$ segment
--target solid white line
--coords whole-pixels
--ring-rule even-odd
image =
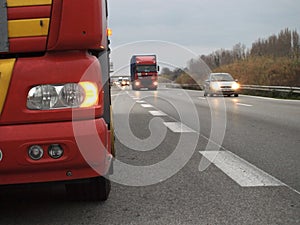
[[[152,108],[153,106],[149,104],[141,104],[142,107],[147,108]]]
[[[229,151],[200,151],[199,153],[201,154],[220,169],[232,179],[242,187],[250,187],[271,186],[288,186],[284,184],[284,183],[268,174],[255,166],[246,161],[234,154]]]
[[[236,104],[241,106],[252,107],[253,105],[246,104],[242,103],[236,103]]]
[[[159,111],[150,111],[148,112],[154,116],[166,116],[168,115],[163,112]]]
[[[196,131],[195,131],[182,123],[178,122],[164,122],[164,125],[169,128],[169,129],[175,133],[196,133]]]
[[[206,100],[206,98],[204,97],[197,97],[201,100]]]

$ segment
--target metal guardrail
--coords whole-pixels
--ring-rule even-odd
[[[275,86],[274,86],[252,85],[241,85],[241,93],[243,94],[247,94],[260,96],[264,96],[278,98],[285,98],[300,99],[300,87],[295,87]],[[204,89],[204,86],[200,84],[183,84],[169,83],[159,84],[168,88],[178,88],[187,89],[198,90],[200,91]]]
[[[300,94],[300,87],[296,87],[278,86],[272,86],[254,85],[241,85],[241,90],[257,91],[272,92],[282,92],[296,94]],[[165,87],[172,88],[179,88],[188,89],[199,90],[203,90],[203,85],[193,84],[186,84],[168,83],[164,83]]]
[[[241,89],[244,90],[251,90],[264,91],[277,92],[281,92],[296,93],[300,94],[300,87],[295,87],[277,86],[270,86],[252,85],[241,85]]]

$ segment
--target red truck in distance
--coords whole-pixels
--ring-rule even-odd
[[[91,0],[87,1],[75,0],[0,0],[0,127],[0,185],[31,185],[37,183],[59,182],[65,184],[67,194],[71,199],[82,200],[103,201],[107,199],[110,191],[110,182],[106,176],[112,173],[113,143],[113,132],[111,120],[111,108],[109,74],[109,44],[107,23],[108,13],[106,0]]]
[[[150,55],[133,55],[130,61],[130,68],[132,87],[133,90],[138,90],[142,88],[147,88],[150,90],[157,90],[158,84],[158,75],[159,67],[157,64],[157,59],[156,55],[152,55],[148,54]]]

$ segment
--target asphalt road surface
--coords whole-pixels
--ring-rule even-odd
[[[161,88],[156,91],[132,91],[129,87],[121,88],[113,87],[112,93],[117,155],[115,161],[115,171],[111,177],[112,189],[108,200],[104,203],[82,202],[71,202],[67,200],[63,185],[57,184],[23,188],[0,188],[0,225],[47,224],[51,225],[72,224],[192,224],[215,225],[215,224],[292,225],[300,225],[300,101],[280,100],[247,96],[233,97],[203,97],[203,92]]]

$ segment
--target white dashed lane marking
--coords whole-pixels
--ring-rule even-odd
[[[285,184],[253,165],[241,158],[229,151],[200,151],[199,153],[203,155],[207,159],[215,165],[232,179],[242,187],[250,187],[271,186],[286,186]]]
[[[141,104],[142,107],[147,108],[152,108],[153,106],[149,104]]]
[[[236,103],[236,104],[241,106],[252,107],[253,105],[246,104],[242,103]]]
[[[179,122],[164,122],[164,125],[169,128],[172,132],[177,133],[194,133],[197,132],[187,126]]]
[[[154,116],[169,116],[165,113],[160,111],[150,111],[148,112]]]

